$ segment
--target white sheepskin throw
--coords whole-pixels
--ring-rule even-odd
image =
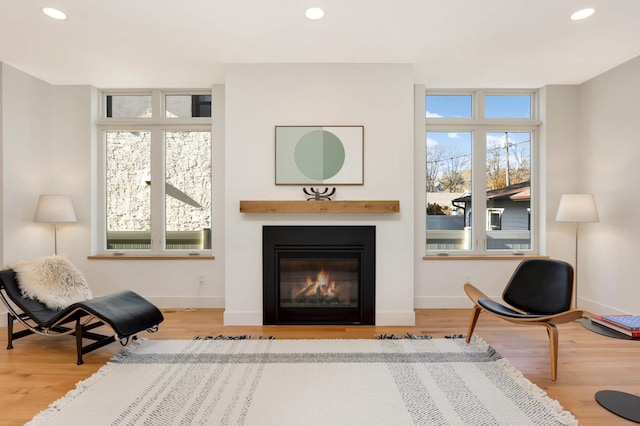
[[[74,303],[87,300],[92,298],[92,294],[84,276],[69,260],[60,256],[52,256],[31,260],[17,262],[8,266],[16,272],[19,286],[24,297],[37,300],[53,310],[61,310]]]

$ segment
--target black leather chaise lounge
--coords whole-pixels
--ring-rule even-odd
[[[37,300],[24,298],[19,287],[16,273],[11,269],[0,271],[0,296],[8,310],[8,342],[7,349],[13,349],[13,340],[33,334],[52,336],[75,335],[77,348],[77,365],[83,364],[83,355],[118,340],[124,345],[139,332],[146,331],[153,332],[164,319],[162,313],[151,303],[132,291],[124,291],[72,304],[66,308],[58,311],[50,309]],[[90,331],[105,324],[113,330],[114,334],[102,334]],[[14,332],[13,327],[15,321],[22,323],[27,328]],[[94,341],[83,346],[83,339]]]

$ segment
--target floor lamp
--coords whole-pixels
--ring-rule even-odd
[[[34,222],[47,223],[54,223],[54,252],[57,256],[57,224],[60,223],[76,222],[76,215],[71,198],[67,195],[40,195],[35,215]]]
[[[599,222],[598,212],[593,194],[563,194],[561,198],[556,217],[556,221],[567,222],[575,222],[575,298],[574,307],[577,308],[578,294],[578,241],[579,227],[580,223]]]
[[[575,297],[575,306],[577,309],[578,265],[578,232],[580,223],[595,222],[599,222],[599,218],[593,194],[564,194],[561,198],[556,217],[556,221],[574,222],[576,226],[575,247],[576,258],[575,263],[575,280],[576,284]],[[598,403],[606,409],[619,416],[640,424],[640,396],[624,392],[612,390],[601,390],[595,393],[595,398]]]

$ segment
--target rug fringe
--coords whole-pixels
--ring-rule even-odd
[[[461,339],[466,338],[466,334],[455,334],[453,335],[447,335],[443,337],[446,339]]]
[[[503,359],[502,355],[501,355],[490,345],[479,336],[477,334],[473,334],[471,338],[470,343],[480,350],[487,352],[488,355],[492,361],[497,361]],[[460,335],[465,338],[466,338],[466,335]]]
[[[270,336],[266,337],[262,336],[255,337],[252,335],[245,335],[231,336],[219,335],[214,337],[212,336],[195,336],[192,340],[275,340],[275,336]]]
[[[45,409],[32,418],[29,422],[25,423],[25,426],[43,425],[47,425],[51,423],[51,417],[57,418],[58,413],[64,409],[68,405],[77,397],[103,379],[114,366],[113,364],[117,364],[129,356],[148,339],[139,337],[132,342],[117,354],[112,357],[108,362],[89,377],[80,381],[75,384],[75,388],[71,390],[66,394],[52,403]]]
[[[556,400],[552,398],[542,389],[527,378],[505,358],[501,358],[496,361],[510,377],[531,395],[537,399],[541,404],[554,413],[563,425],[577,426],[579,423],[572,413],[564,409],[564,407]]]
[[[539,402],[555,414],[562,425],[573,426],[579,426],[578,420],[556,400],[550,397],[544,390],[524,376],[522,372],[515,367],[505,358],[500,355],[496,350],[477,334],[473,334],[470,343],[479,349],[487,352],[493,361],[500,365],[507,374],[510,377],[532,396],[536,398]]]
[[[425,340],[432,339],[432,336],[426,335],[415,335],[411,333],[405,333],[404,335],[400,336],[392,334],[384,334],[376,336],[377,341],[378,340],[399,340],[403,339],[420,340]]]
[[[145,337],[139,337],[134,340],[127,346],[122,350],[111,358],[106,365],[113,363],[121,363],[141,346],[144,342],[149,339]]]

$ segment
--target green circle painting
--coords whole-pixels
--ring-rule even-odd
[[[297,168],[306,176],[311,179],[318,180],[323,180],[328,179],[334,176],[340,171],[344,164],[345,160],[345,150],[343,144],[336,135],[328,131],[319,129],[309,132],[300,138],[295,147],[294,157]]]

